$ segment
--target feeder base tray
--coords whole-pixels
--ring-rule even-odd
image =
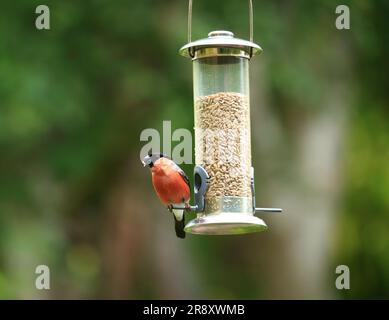
[[[194,234],[215,235],[229,235],[250,233],[263,231],[267,229],[267,226],[264,221],[257,217],[249,214],[231,213],[222,212],[222,213],[200,216],[190,221],[185,227],[185,232]]]

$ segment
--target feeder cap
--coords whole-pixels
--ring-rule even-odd
[[[237,49],[245,52],[247,57],[250,58],[254,55],[258,55],[262,52],[262,48],[258,45],[253,42],[237,38],[235,38],[233,33],[229,31],[218,30],[216,31],[212,31],[208,34],[208,38],[197,40],[189,43],[183,46],[178,52],[183,56],[189,58],[195,58],[195,54],[199,49],[212,48],[224,48]]]

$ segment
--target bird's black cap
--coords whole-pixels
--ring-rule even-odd
[[[162,153],[153,153],[149,152],[147,156],[145,156],[142,162],[144,166],[144,167],[149,166],[150,168],[153,167],[154,163],[159,159],[163,157],[166,158],[168,158],[166,154]]]

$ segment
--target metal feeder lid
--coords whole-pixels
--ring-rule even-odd
[[[233,33],[229,31],[217,30],[219,31],[213,31],[208,34],[208,38],[206,38],[194,41],[187,44],[180,49],[179,52],[182,56],[189,58],[193,58],[195,53],[198,49],[205,48],[235,48],[243,50],[249,54],[250,58],[254,55],[258,55],[262,52],[262,48],[258,45],[251,41],[235,38]]]

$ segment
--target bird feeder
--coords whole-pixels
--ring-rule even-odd
[[[211,31],[206,38],[191,42],[192,8],[192,0],[189,4],[188,25],[188,43],[180,49],[180,55],[192,59],[193,67],[195,137],[195,163],[194,178],[195,204],[190,210],[197,212],[197,217],[186,225],[185,231],[196,234],[237,234],[264,231],[267,227],[263,220],[255,216],[255,212],[260,211],[278,212],[282,209],[272,208],[255,208],[254,170],[251,161],[250,116],[249,73],[249,62],[252,57],[261,53],[262,49],[253,42],[253,25],[252,2],[249,0],[250,24],[250,41],[236,38],[232,32],[226,31]]]

